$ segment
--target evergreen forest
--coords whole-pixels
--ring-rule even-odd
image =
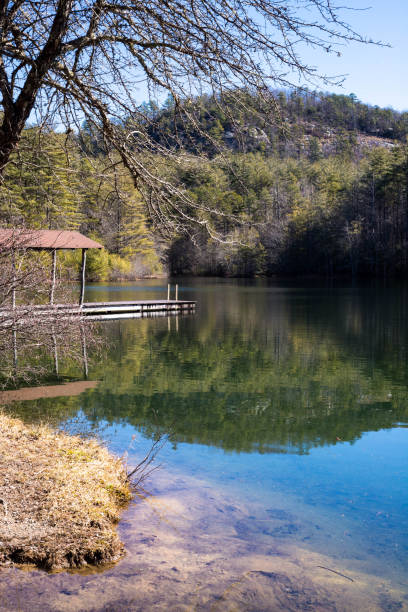
[[[6,168],[0,191],[0,222],[2,226],[78,230],[104,244],[106,250],[88,254],[88,280],[131,279],[160,273],[227,276],[288,275],[404,276],[408,268],[408,114],[361,103],[354,95],[337,95],[295,90],[268,92],[263,98],[241,91],[222,101],[206,95],[176,105],[170,97],[162,106],[150,102],[142,105],[149,137],[158,145],[148,159],[157,175],[185,196],[183,214],[193,220],[189,228],[165,232],[158,221],[153,224],[149,209],[154,194],[143,188],[138,189],[120,159],[108,151],[98,130],[84,123],[78,132],[61,132],[54,126],[30,126],[25,129],[17,151]],[[60,274],[75,278],[79,268],[78,254],[59,255]],[[136,127],[131,116],[123,118],[121,128],[125,134]]]

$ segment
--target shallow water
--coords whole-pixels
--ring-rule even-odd
[[[51,574],[3,568],[0,574],[0,609],[50,610],[408,610],[408,317],[408,292],[406,287],[331,287],[206,279],[180,280],[180,298],[198,300],[197,314],[179,317],[101,322],[99,331],[109,342],[102,355],[90,360],[89,380],[98,382],[79,395],[14,402],[8,410],[29,420],[46,419],[73,430],[95,430],[120,455],[127,450],[129,465],[136,464],[159,431],[169,438],[156,461],[161,464],[145,484],[146,491],[125,513],[119,529],[127,550],[126,558],[105,571]],[[86,300],[162,298],[167,292],[161,280],[112,287],[91,286]],[[71,377],[80,374],[71,367],[64,374]]]

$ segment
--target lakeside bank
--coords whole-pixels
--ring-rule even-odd
[[[123,555],[124,549],[115,529],[121,510],[132,497],[126,471],[120,459],[115,457],[96,440],[86,439],[56,431],[45,425],[27,425],[20,420],[0,413],[0,565],[28,564],[48,570],[77,568],[86,565],[100,565],[115,561]]]

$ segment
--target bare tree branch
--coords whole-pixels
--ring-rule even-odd
[[[148,210],[159,225],[171,232],[177,224],[194,222],[209,227],[208,217],[188,213],[195,206],[181,190],[162,182],[154,170],[154,155],[169,155],[170,151],[152,138],[136,95],[141,83],[158,95],[166,92],[173,97],[177,109],[183,104],[183,119],[195,123],[193,103],[190,110],[186,102],[202,92],[212,93],[220,103],[233,91],[245,88],[263,93],[273,86],[291,86],[295,81],[328,83],[340,80],[323,75],[302,59],[302,50],[307,46],[337,55],[348,42],[369,43],[342,18],[346,7],[337,7],[329,0],[246,0],[96,0],[16,0],[0,2],[0,88],[3,111],[0,128],[0,175],[9,162],[31,113],[35,111],[41,123],[50,122],[73,129],[85,119],[102,132],[107,147],[117,150],[139,188],[145,191]],[[130,116],[133,124],[127,134],[124,123]]]

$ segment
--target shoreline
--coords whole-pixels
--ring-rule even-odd
[[[12,418],[0,413],[0,566],[6,566],[27,564],[50,571],[79,568],[88,565],[104,565],[118,560],[124,553],[124,547],[117,534],[116,529],[120,513],[132,496],[126,472],[121,460],[115,457],[96,440],[86,440],[53,430],[45,425],[27,425],[17,418]]]
[[[154,493],[129,507],[120,530],[127,545],[127,557],[106,572],[89,569],[79,572],[62,572],[58,577],[42,572],[22,572],[10,567],[1,574],[0,587],[4,610],[55,612],[87,611],[188,610],[223,612],[227,610],[299,610],[319,612],[347,612],[351,610],[377,612],[406,610],[407,592],[403,574],[396,574],[392,565],[384,572],[381,561],[374,568],[366,557],[347,555],[334,544],[331,550],[322,551],[318,545],[325,537],[323,531],[316,530],[314,522],[295,496],[290,498],[288,507],[286,494],[279,493],[270,506],[242,494],[242,486],[226,487],[211,482],[202,475],[189,475],[167,467],[155,473],[151,483]],[[295,535],[286,533],[294,521],[299,529]],[[332,517],[325,519],[323,528],[332,531]],[[253,528],[244,531],[244,526],[254,519]]]

